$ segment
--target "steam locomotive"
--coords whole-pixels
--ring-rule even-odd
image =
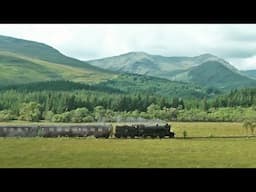
[[[158,137],[160,138],[167,137],[171,138],[175,136],[175,133],[171,131],[171,126],[167,124],[163,126],[159,126],[157,123],[156,126],[135,125],[129,126],[126,125],[122,126],[116,126],[116,128],[115,137],[120,138],[124,138],[131,137],[129,138],[142,137],[150,137],[154,138]]]
[[[34,137],[38,136],[43,137],[59,137],[63,136],[68,137],[86,137],[93,136],[97,138],[107,138],[111,137],[120,138],[130,138],[141,137],[145,138],[148,137],[155,138],[157,137],[162,138],[166,137],[171,138],[175,136],[175,133],[171,131],[171,126],[167,124],[163,125],[146,125],[142,124],[132,125],[119,125],[115,126],[110,124],[108,125],[58,125],[48,126],[34,125],[24,126],[26,125],[20,126],[0,126],[0,137]]]

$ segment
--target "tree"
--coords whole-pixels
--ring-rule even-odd
[[[72,114],[71,121],[74,122],[78,123],[83,122],[83,118],[87,116],[89,113],[88,109],[84,107],[85,108],[77,108],[77,109],[72,111]]]
[[[43,116],[45,120],[50,121],[51,121],[54,115],[55,114],[51,111],[47,111],[45,112],[44,112]]]
[[[178,108],[179,104],[179,98],[175,97],[174,97],[172,101],[172,107],[174,108]]]
[[[180,97],[179,102],[178,108],[181,109],[185,109],[185,107],[184,102],[182,98],[181,99]]]
[[[150,113],[154,113],[156,111],[160,110],[160,106],[156,104],[153,103],[147,107],[147,112]]]
[[[52,117],[52,121],[55,122],[63,122],[63,119],[61,114],[56,114]]]
[[[94,109],[94,115],[96,120],[98,121],[102,121],[105,114],[105,108],[104,110],[103,106],[96,106]]]
[[[160,106],[156,104],[153,103],[147,107],[147,112],[149,116],[149,117],[156,118],[157,117],[160,110]]]
[[[254,130],[256,126],[256,123],[252,121],[246,120],[245,122],[244,120],[243,126],[246,130],[248,136],[248,130],[249,128],[251,132],[254,136]]]
[[[0,111],[0,122],[2,122],[12,120],[15,118],[14,115],[12,115],[11,111],[7,110],[2,110],[4,111]]]
[[[204,111],[208,111],[209,107],[208,102],[207,104],[207,99],[205,97],[203,100],[202,107]]]
[[[40,109],[41,105],[38,103],[34,102],[30,102],[28,103],[23,103],[20,109],[19,116],[20,114],[19,118],[20,120],[31,121],[36,122],[34,121],[39,121],[41,116],[41,112]]]

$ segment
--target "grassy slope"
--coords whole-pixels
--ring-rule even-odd
[[[168,96],[189,97],[205,97],[205,90],[201,89],[200,87],[185,83],[171,81],[164,79],[152,77],[148,77],[139,75],[126,74],[122,75],[101,72],[97,72],[86,69],[64,65],[57,63],[53,63],[8,52],[0,51],[0,86],[29,83],[32,82],[40,82],[54,80],[70,80],[75,82],[98,83],[103,81],[107,81],[104,85],[111,87],[120,89],[124,91],[131,92],[152,93],[160,95]]]
[[[176,80],[183,80],[196,83],[197,84],[203,86],[214,87],[222,89],[232,89],[242,87],[255,87],[256,85],[256,81],[240,74],[237,72],[233,71],[219,62],[211,61],[206,62],[200,65],[190,69],[186,72],[181,73],[176,76]]]
[[[256,157],[255,150],[256,138],[242,138],[236,139],[232,138],[226,139],[222,138],[200,139],[116,139],[99,139],[65,138],[0,138],[0,167],[91,167],[148,167],[234,167],[256,167]],[[193,133],[197,136],[201,136],[207,133],[207,135],[213,130],[218,130],[219,134],[223,135],[245,134],[242,132],[241,124],[231,123],[172,123],[174,130],[178,133],[186,129],[189,135]]]
[[[87,63],[64,55],[57,50],[50,46],[43,43],[32,41],[21,39],[5,36],[0,35],[0,51],[5,51],[19,54],[27,57],[34,58],[50,62],[57,63],[74,67],[79,67],[97,72],[101,72],[108,73],[108,71],[92,66]]]
[[[77,82],[99,82],[103,80],[110,79],[115,77],[115,75],[108,73],[100,72],[96,72],[92,70],[79,68],[61,64],[57,63],[53,63],[37,59],[19,55],[14,53],[0,51],[0,75],[1,81],[0,85],[4,85],[24,83],[41,81],[58,80],[71,80]]]

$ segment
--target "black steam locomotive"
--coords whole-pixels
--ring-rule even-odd
[[[163,125],[145,125],[141,124],[135,125],[120,125],[114,126],[110,124],[108,125],[90,125],[59,125],[45,126],[37,125],[39,126],[34,125],[12,126],[0,126],[0,137],[37,137],[35,136],[44,137],[62,137],[60,136],[69,137],[86,137],[93,136],[97,138],[107,138],[111,137],[120,138],[127,138],[144,137],[142,138],[150,137],[154,138],[158,137],[160,138],[167,137],[171,138],[175,136],[175,133],[171,131],[171,126],[167,124]]]
[[[171,131],[171,126],[167,124],[163,126],[159,126],[157,123],[155,126],[138,125],[126,126],[128,125],[120,126],[116,126],[115,137],[120,138],[126,138],[131,137],[129,138],[141,137],[145,137],[143,138],[150,137],[155,138],[157,137],[162,138],[167,137],[171,138],[175,136],[175,133]]]

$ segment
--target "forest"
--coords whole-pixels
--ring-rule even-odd
[[[116,88],[100,84],[90,85],[65,81],[51,81],[49,82],[34,83],[5,87],[0,90],[0,121],[22,120],[27,121],[70,122],[78,123],[83,122],[97,122],[141,121],[150,119],[168,121],[196,121],[229,122],[240,122],[246,120],[251,120],[256,114],[256,88],[246,88],[238,90],[232,90],[228,93],[219,95],[214,97],[194,98],[169,96],[157,94],[151,92],[137,91],[135,92],[120,90],[117,85]]]

